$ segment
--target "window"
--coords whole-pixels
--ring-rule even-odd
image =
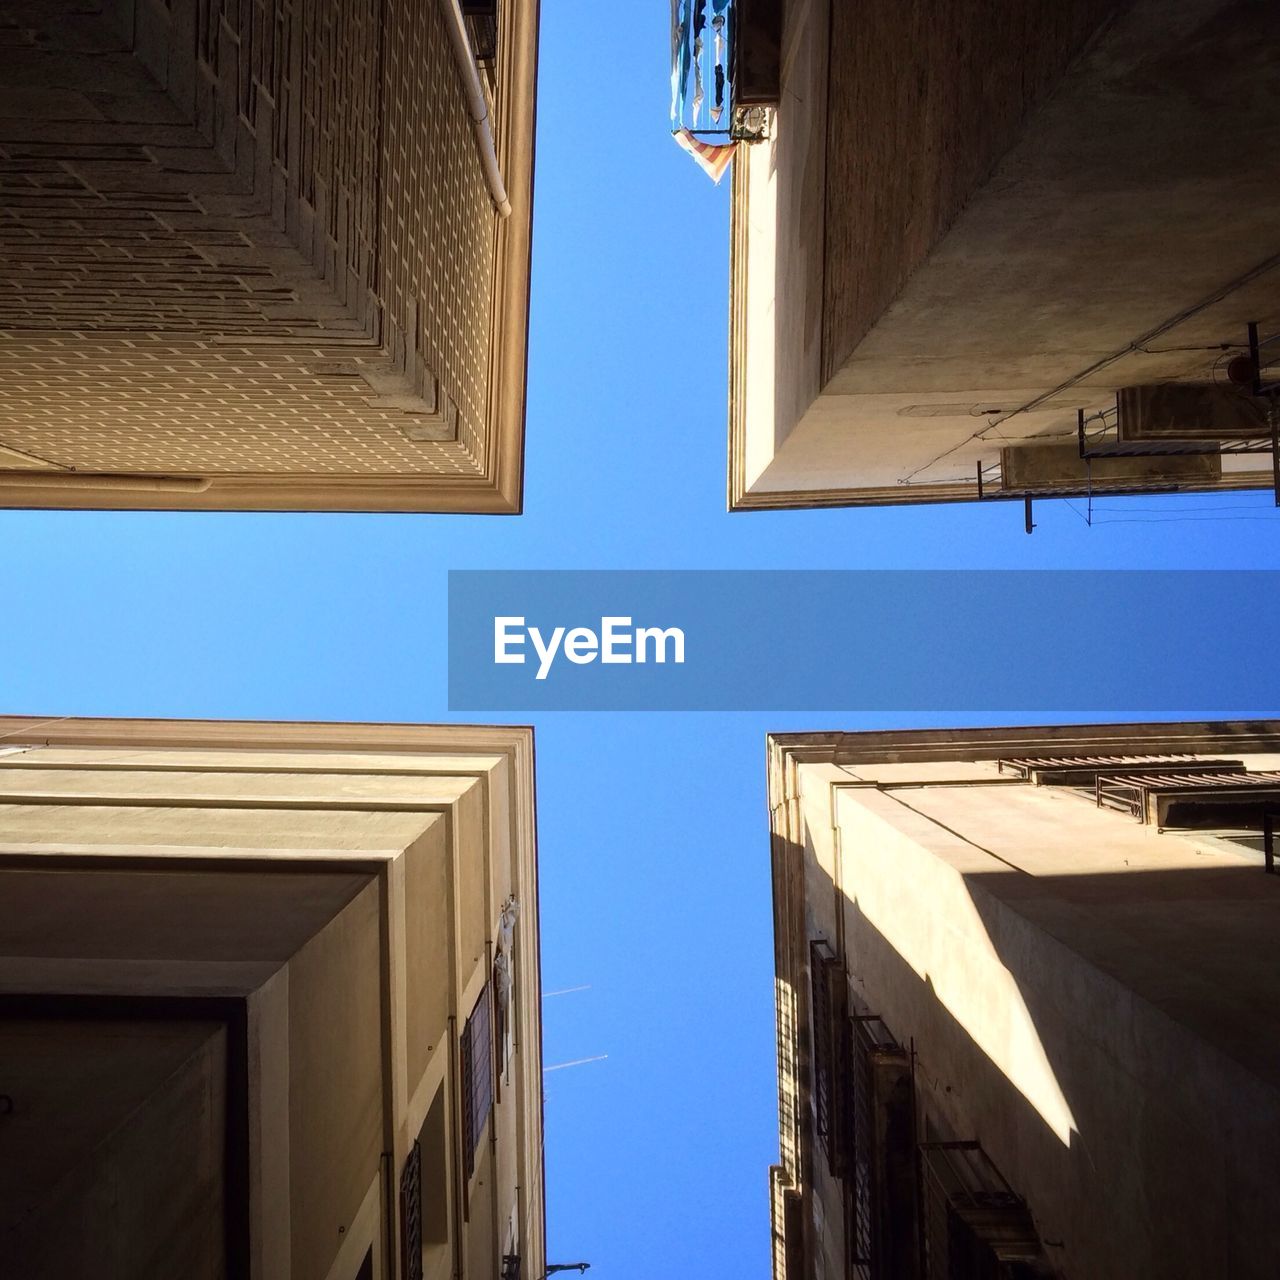
[[[476,59],[481,65],[489,65],[496,59],[498,27],[498,0],[461,0],[461,8]]]
[[[848,1104],[849,1027],[847,985],[843,966],[825,941],[816,940],[810,943],[810,964],[813,1054],[813,1095],[817,1133],[823,1144],[831,1174],[838,1177],[846,1173],[851,1149],[850,1132],[851,1109]]]
[[[856,1015],[852,1020],[852,1058],[851,1071],[853,1151],[847,1191],[847,1232],[851,1274],[859,1280],[911,1280],[918,1275],[918,1230],[915,1140],[914,1083],[910,1053],[899,1045],[883,1022],[873,1015]]]
[[[447,1140],[445,1089],[443,1083],[437,1090],[424,1121],[418,1140],[421,1156],[420,1203],[421,1237],[423,1245],[446,1244],[449,1238],[449,1166]]]
[[[476,1152],[493,1102],[492,1049],[492,1032],[490,1002],[490,987],[485,985],[465,1026],[461,1039],[461,1074],[463,1110],[463,1146],[465,1177],[469,1180],[474,1171]]]
[[[421,1153],[419,1144],[416,1140],[411,1148],[401,1175],[400,1188],[400,1215],[401,1247],[405,1280],[423,1280],[421,1204]]]

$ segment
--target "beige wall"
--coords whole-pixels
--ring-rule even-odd
[[[417,1089],[428,1067],[431,1054],[448,1040],[449,1020],[456,1010],[452,992],[456,982],[453,951],[452,862],[445,823],[438,823],[408,849],[404,860],[405,958],[405,984],[416,996],[407,1002],[406,1033],[407,1078],[410,1095]]]
[[[825,166],[828,0],[805,0],[784,6],[782,96],[769,142],[739,148],[734,161],[732,352],[730,367],[731,465],[738,469],[730,484],[740,490],[752,487],[822,388],[823,197]]]
[[[1280,1135],[1280,1015],[1269,958],[1280,921],[1280,883],[1264,875],[1257,856],[1205,832],[1158,832],[1064,788],[1027,784],[971,758],[892,764],[892,734],[881,757],[852,735],[810,749],[812,761],[774,772],[775,830],[793,833],[776,846],[779,969],[796,1001],[801,1036],[808,1036],[807,940],[822,937],[844,958],[855,1008],[880,1015],[898,1042],[915,1046],[918,1109],[947,1138],[976,1139],[1030,1207],[1050,1260],[1067,1276],[1270,1276],[1280,1255],[1280,1198],[1267,1161]],[[783,1159],[805,1196],[807,1275],[844,1276],[843,1193],[814,1137],[804,1040],[783,1052],[801,1082],[794,1138],[783,1115]],[[1276,754],[1232,750],[1238,726],[1225,726],[1205,753],[1243,759],[1251,770],[1275,768]],[[926,735],[903,735],[905,750],[924,752]],[[1079,735],[1066,753],[1089,754]],[[1004,754],[1038,754],[1024,743]]]
[[[383,999],[379,890],[372,883],[289,962],[289,1131],[293,1274],[323,1276],[357,1214],[369,1183],[378,1176],[383,1124]]]
[[[371,1247],[378,1280],[399,1272],[385,1215],[397,1213],[402,1166],[436,1095],[443,1099],[452,1184],[445,1204],[448,1238],[429,1251],[432,1274],[492,1278],[515,1218],[525,1267],[540,1274],[542,1259],[541,1117],[536,873],[533,848],[531,742],[526,731],[388,726],[295,726],[88,722],[42,722],[0,721],[2,741],[29,749],[0,756],[0,876],[14,891],[0,897],[0,994],[38,991],[233,999],[244,1004],[247,1032],[250,1255],[254,1280],[349,1280]],[[509,893],[521,902],[518,969],[521,1040],[466,1191],[456,1170],[458,1126],[457,1031],[489,976],[499,907]]]

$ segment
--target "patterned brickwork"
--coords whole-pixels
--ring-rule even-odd
[[[173,0],[166,13],[191,22],[195,49],[189,65],[163,50],[164,32],[152,39],[145,67],[106,16],[82,0],[0,0],[0,468],[69,467],[77,470],[345,475],[475,475],[483,465],[489,392],[489,344],[495,224],[437,6],[375,0]]]
[[[24,468],[46,462],[99,472],[466,475],[474,469],[455,443],[414,440],[407,434],[417,419],[396,407],[378,408],[379,398],[359,372],[362,367],[377,379],[386,363],[364,346],[354,357],[350,347],[235,345],[158,334],[13,334],[0,343],[0,444],[30,456],[27,462],[0,449],[0,467]]]
[[[386,45],[384,150],[383,295],[394,323],[410,331],[421,359],[440,379],[457,406],[463,429],[477,430],[487,419],[489,340],[496,219],[478,168],[467,115],[438,5],[397,4],[393,5]],[[481,446],[479,435],[465,441],[477,453]]]
[[[26,156],[31,147],[0,144],[0,201],[6,214],[0,225],[0,324],[6,329],[165,331],[186,330],[228,334],[272,333],[303,318],[300,303],[309,273],[285,237],[264,220],[222,219],[204,216],[196,199],[186,193],[96,190],[82,172],[110,162],[116,177],[127,171],[134,185],[146,186],[155,166],[144,153],[138,160],[86,161]],[[305,321],[318,327],[337,319],[339,328],[353,328],[326,297]]]
[[[381,54],[380,7],[375,0],[348,1],[337,10],[329,6],[308,6],[301,29],[304,67],[300,167],[303,199],[309,202],[355,276],[371,289],[378,288],[377,255],[380,185],[378,143],[382,88],[380,81]]]

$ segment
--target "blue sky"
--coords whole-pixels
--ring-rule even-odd
[[[522,518],[0,513],[0,677],[5,708],[15,713],[446,721],[445,576],[448,568],[1277,567],[1280,525],[1268,494],[1114,501],[1091,529],[1064,504],[1043,504],[1036,534],[1026,537],[1019,505],[737,514],[724,513],[728,183],[717,190],[667,136],[669,20],[663,3],[601,6],[561,0],[543,5],[526,512]],[[767,729],[871,727],[850,716],[562,714],[537,719],[545,988],[591,987],[545,1000],[547,1062],[608,1054],[607,1060],[556,1072],[546,1081],[551,1261],[590,1260],[599,1280],[768,1275],[767,1167],[776,1154],[770,905],[763,741]]]

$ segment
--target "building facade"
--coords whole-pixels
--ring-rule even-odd
[[[537,25],[534,0],[0,0],[0,425],[0,507],[43,507],[515,512],[521,507]]]
[[[1271,1277],[1280,1269],[1280,1188],[1273,1161],[1280,1138],[1280,1010],[1274,942],[1279,935],[1280,724],[1253,722],[777,736],[770,743],[781,1160],[771,1173],[775,1276],[780,1280],[992,1280],[996,1278]]]
[[[729,505],[736,509],[1269,488],[1275,484],[1275,337],[1280,331],[1280,247],[1271,213],[1280,195],[1276,166],[1258,162],[1280,144],[1280,17],[1274,8],[1213,0],[1085,0],[1016,9],[979,0],[941,6],[921,0],[872,11],[822,0],[741,0],[740,48],[753,100],[774,105],[769,137],[736,151],[732,218]]]
[[[545,1274],[538,918],[531,732],[461,727],[0,719],[0,1272],[27,1280],[96,1275],[142,1280],[393,1280],[535,1280]]]

